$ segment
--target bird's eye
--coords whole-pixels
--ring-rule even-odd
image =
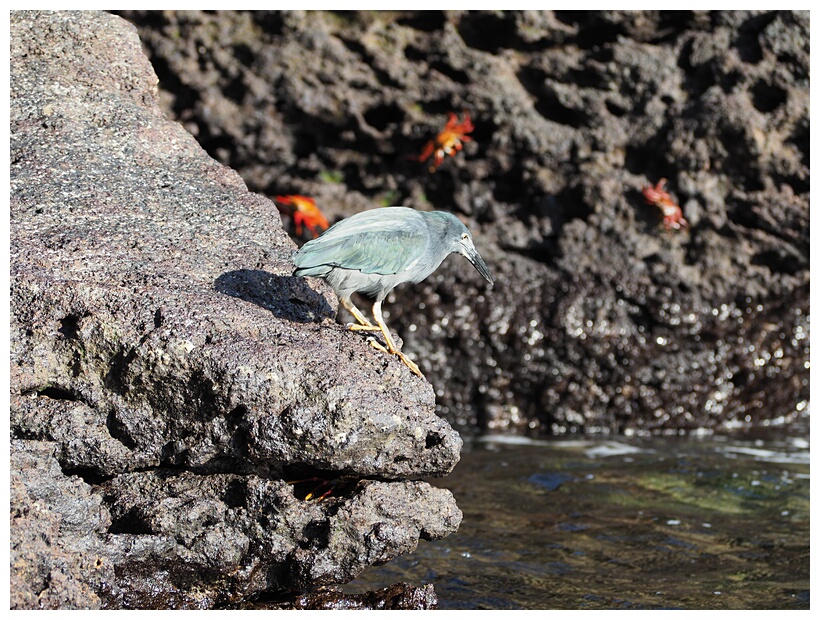
[[[469,236],[466,232],[462,234],[461,239],[465,241],[468,240]]]

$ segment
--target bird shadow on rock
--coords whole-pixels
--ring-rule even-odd
[[[214,286],[218,292],[256,304],[272,312],[276,317],[299,323],[319,322],[327,318],[334,318],[335,312],[324,296],[311,288],[304,278],[292,276],[280,276],[261,270],[241,269],[221,274],[215,281]]]

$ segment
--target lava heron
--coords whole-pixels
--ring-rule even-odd
[[[450,253],[463,254],[492,286],[493,280],[485,263],[475,248],[470,233],[464,224],[451,213],[441,211],[423,212],[403,207],[386,207],[365,211],[344,219],[332,226],[319,237],[304,244],[294,255],[295,276],[314,276],[326,279],[336,292],[342,305],[354,316],[358,323],[349,325],[352,330],[381,331],[387,347],[371,339],[371,344],[380,351],[397,355],[415,374],[422,376],[418,366],[396,347],[382,316],[381,304],[390,291],[398,285],[407,282],[418,283],[435,271]],[[372,312],[377,325],[372,324],[350,300],[353,292],[360,292],[375,298]]]

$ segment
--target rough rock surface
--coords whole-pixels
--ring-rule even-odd
[[[384,308],[409,353],[434,385],[440,413],[463,430],[528,429],[535,434],[575,431],[662,431],[756,425],[793,419],[808,401],[809,307],[809,16],[808,12],[533,12],[529,11],[289,12],[130,12],[159,76],[164,107],[193,133],[209,153],[238,171],[253,190],[272,196],[293,193],[311,195],[331,219],[387,204],[453,210],[466,219],[497,283],[490,292],[465,261],[451,257],[423,284],[396,290]],[[415,158],[445,122],[448,112],[469,111],[476,127],[463,151],[432,173]],[[684,230],[663,230],[659,209],[645,203],[640,190],[664,178],[690,226]]]
[[[284,231],[274,203],[249,192],[238,174],[211,159],[188,133],[160,111],[156,76],[130,23],[104,12],[22,12],[11,13],[11,607],[16,608],[163,607],[206,608],[233,605],[263,593],[304,590],[349,580],[366,567],[414,550],[420,539],[440,538],[456,530],[462,516],[449,492],[406,478],[447,475],[458,461],[461,445],[459,434],[436,415],[433,389],[396,359],[376,353],[363,339],[334,322],[336,298],[326,285],[291,277],[293,243]],[[304,493],[285,481],[317,476],[343,480],[333,495],[320,502],[303,502]]]

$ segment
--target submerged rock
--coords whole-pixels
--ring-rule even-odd
[[[236,173],[211,159],[181,126],[168,120],[159,109],[155,76],[132,25],[105,12],[12,12],[11,17],[11,485],[12,608],[209,608],[232,604],[263,592],[298,591],[348,581],[368,566],[414,550],[420,539],[441,538],[456,530],[462,517],[450,492],[406,478],[447,475],[458,462],[462,439],[436,414],[433,389],[394,358],[376,353],[363,338],[334,323],[336,297],[323,283],[291,277],[293,244],[284,231],[274,203],[249,191]],[[288,481],[312,477],[353,481],[320,502],[305,502]]]

